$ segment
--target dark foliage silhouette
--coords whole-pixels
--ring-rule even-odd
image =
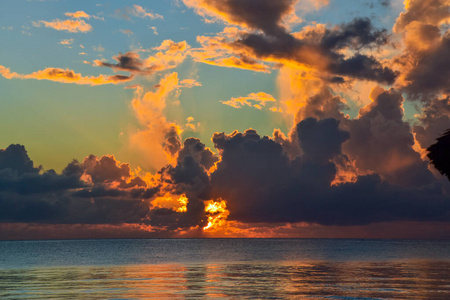
[[[430,158],[431,162],[440,173],[446,176],[450,181],[450,128],[442,136],[438,138],[436,143],[427,148],[429,152],[427,156]]]

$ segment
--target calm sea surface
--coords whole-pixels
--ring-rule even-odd
[[[450,241],[387,240],[277,239],[151,239],[147,240],[70,240],[48,241],[0,241],[0,299],[242,299],[450,299]]]

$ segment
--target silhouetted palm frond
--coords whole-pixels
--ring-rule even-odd
[[[427,155],[431,161],[431,162],[440,173],[446,176],[450,181],[450,128],[442,136],[438,138],[436,143],[427,148],[429,153]]]

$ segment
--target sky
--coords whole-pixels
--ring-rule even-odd
[[[206,237],[401,238],[450,238],[450,182],[429,163],[426,150],[450,127],[450,69],[449,0],[404,0],[183,0],[105,1],[19,0],[2,2],[0,13],[0,129],[0,239]]]

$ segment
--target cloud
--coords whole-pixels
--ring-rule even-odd
[[[309,97],[305,97],[306,99],[305,103],[302,103],[297,112],[295,118],[296,122],[300,122],[302,120],[306,118],[318,118],[316,119],[334,118],[338,120],[342,120],[346,118],[342,112],[343,110],[349,108],[346,104],[344,99],[339,96],[336,96],[331,93],[330,89],[326,88],[322,88],[314,95]]]
[[[378,87],[372,90],[371,98],[373,102],[360,109],[359,115],[356,119],[349,121],[349,126],[351,138],[344,146],[345,152],[351,158],[355,160],[357,167],[364,171],[372,171],[382,176],[386,180],[391,183],[407,186],[417,186],[432,182],[433,178],[427,167],[427,163],[422,160],[419,154],[413,149],[414,143],[414,138],[409,123],[403,121],[402,95],[394,90],[385,91],[384,89]]]
[[[257,57],[261,59],[272,60],[285,64],[295,63],[311,67],[319,71],[354,78],[392,84],[398,75],[389,68],[382,65],[375,57],[357,52],[350,57],[340,53],[342,49],[357,50],[374,46],[381,46],[387,42],[386,30],[374,30],[369,19],[355,19],[349,23],[330,29],[318,27],[319,31],[307,29],[303,32],[293,35],[286,32],[280,35],[273,36],[256,33],[245,34],[239,39],[235,41],[232,45],[237,48],[245,47]]]
[[[449,199],[436,184],[407,187],[391,185],[376,175],[357,176],[356,181],[331,185],[337,173],[337,169],[333,160],[342,155],[339,150],[354,137],[338,128],[340,123],[334,119],[325,119],[320,121],[313,119],[305,119],[297,125],[296,132],[302,153],[292,160],[287,157],[281,145],[268,137],[260,137],[253,129],[242,133],[235,132],[229,135],[216,133],[213,138],[215,145],[220,151],[222,159],[217,165],[217,170],[211,174],[212,195],[226,199],[230,214],[228,219],[243,222],[310,222],[327,225],[359,225],[379,222],[404,220],[427,221],[441,221],[448,222],[450,205]]]
[[[448,11],[448,0],[432,0],[428,1],[414,0],[408,0],[404,2],[405,6],[406,12],[402,12],[397,19],[394,27],[394,31],[399,32],[403,31],[410,23],[415,22],[420,22],[433,25],[440,25],[444,23],[448,23],[450,21],[450,17]]]
[[[303,151],[303,158],[316,162],[325,163],[329,161],[334,157],[338,155],[342,152],[342,143],[349,139],[350,135],[348,132],[338,129],[339,121],[333,118],[328,118],[319,120],[312,118],[308,118],[297,124],[297,130],[300,146]]]
[[[96,60],[92,64],[96,66],[109,67],[116,71],[126,71],[138,75],[143,76],[152,74],[156,72],[174,68],[181,64],[185,59],[189,51],[190,46],[184,41],[176,43],[171,40],[164,40],[160,46],[152,48],[157,51],[154,55],[151,55],[145,59],[141,59],[140,55],[136,52],[119,53],[119,55],[112,57],[118,62],[115,64],[109,63],[104,61]]]
[[[106,76],[108,75],[90,76],[83,76],[79,73],[76,73],[72,70],[68,69],[52,68],[48,68],[34,72],[30,74],[20,74],[15,72],[11,72],[10,69],[0,65],[0,73],[4,78],[9,79],[27,79],[46,80],[64,83],[73,83],[83,85],[90,85],[92,86],[108,84],[117,84],[130,81],[133,79],[133,76],[118,75]]]
[[[418,122],[414,125],[413,130],[415,137],[423,150],[434,144],[436,139],[442,135],[446,130],[450,128],[450,97],[440,99],[436,98],[426,103],[422,110],[422,112],[418,118]]]
[[[126,7],[123,9],[117,9],[115,15],[130,21],[130,16],[142,18],[159,19],[163,19],[163,16],[159,14],[146,11],[142,6],[136,5],[131,6],[133,7]]]
[[[276,102],[272,95],[262,92],[258,92],[260,93],[250,93],[248,96],[235,98],[234,97],[229,100],[225,101],[219,101],[222,103],[229,106],[236,108],[241,108],[245,106],[254,107],[258,109],[261,109],[266,106],[267,103]]]
[[[60,41],[60,44],[68,46],[72,44],[74,40],[73,38],[71,39],[64,39]]]
[[[12,145],[0,151],[0,221],[45,224],[100,224],[104,226],[140,226],[153,234],[190,234],[197,236],[221,226],[225,233],[239,234],[260,225],[264,229],[309,226],[332,226],[337,232],[340,228],[405,223],[448,224],[450,220],[449,184],[433,172],[421,155],[450,125],[447,66],[449,48],[447,1],[405,1],[405,9],[396,21],[393,38],[386,29],[376,29],[370,19],[360,17],[339,25],[312,23],[293,33],[291,25],[302,20],[295,14],[303,5],[311,11],[328,5],[328,1],[253,1],[183,0],[208,22],[222,22],[226,27],[218,34],[197,36],[200,47],[192,48],[184,41],[178,43],[168,40],[150,50],[132,51],[116,55],[113,62],[97,60],[90,64],[127,72],[132,75],[98,76],[83,76],[70,70],[49,68],[29,74],[18,74],[0,65],[1,76],[10,79],[40,79],[94,85],[129,81],[135,76],[148,76],[178,67],[190,56],[197,62],[268,73],[278,69],[279,104],[295,123],[288,135],[274,129],[273,137],[261,136],[253,129],[229,134],[215,133],[212,138],[217,154],[194,137],[181,141],[182,128],[195,127],[193,118],[187,118],[188,125],[181,126],[166,117],[167,108],[174,103],[181,89],[201,85],[195,79],[179,79],[177,72],[162,75],[158,84],[150,88],[139,85],[129,86],[135,89],[131,106],[140,126],[130,132],[130,151],[145,169],[155,170],[154,174],[131,169],[129,164],[119,162],[112,154],[99,157],[90,155],[81,162],[73,161],[60,173],[34,166],[22,145]],[[390,90],[375,86],[354,119],[343,113],[354,101],[345,91],[366,80],[394,86]],[[272,95],[259,92],[221,102],[234,107],[277,108],[271,105],[277,102]],[[410,100],[419,99],[420,114],[414,124],[405,119],[403,96]],[[126,18],[137,17],[153,19],[163,18],[136,5],[117,12]],[[89,20],[89,15],[80,11],[65,15],[73,19],[58,22]],[[389,51],[389,44],[397,38],[401,40],[401,47]],[[389,1],[378,1],[383,6]]]
[[[130,142],[130,150],[141,158],[141,162],[142,166],[152,169],[159,169],[168,163],[174,163],[179,149],[181,146],[180,135],[182,131],[180,126],[174,122],[170,122],[165,116],[164,111],[167,105],[167,101],[171,95],[177,96],[176,92],[181,88],[196,86],[195,81],[190,80],[180,82],[176,71],[163,77],[153,91],[144,92],[142,87],[137,87],[134,98],[131,104],[136,117],[142,128],[131,135]]]
[[[189,88],[201,86],[201,83],[194,79],[184,79],[180,81],[179,85],[180,87]]]
[[[8,169],[17,174],[17,175],[21,175],[25,173],[37,173],[41,170],[38,168],[34,168],[33,161],[29,158],[24,146],[16,144],[16,145],[12,144],[5,149],[0,149],[0,169],[3,170]]]
[[[83,18],[90,19],[91,16],[85,12],[83,11],[78,11],[76,12],[72,12],[74,13],[69,12],[65,13],[66,16],[74,19],[78,19]]]
[[[196,60],[212,64],[231,67],[235,66],[239,67],[238,59],[252,63],[243,64],[244,68],[268,72],[269,67],[263,65],[268,62],[277,65],[295,65],[299,68],[306,66],[325,73],[390,84],[394,82],[398,74],[383,64],[373,55],[362,54],[360,50],[383,46],[388,42],[387,30],[376,30],[368,18],[357,18],[348,23],[340,25],[330,29],[320,26],[316,28],[306,27],[305,32],[291,33],[282,21],[295,13],[294,6],[297,2],[292,0],[280,1],[259,1],[256,10],[254,1],[199,1],[183,0],[186,5],[195,9],[197,13],[204,17],[212,17],[209,21],[219,19],[225,21],[229,25],[239,25],[243,30],[229,30],[215,37],[198,37],[199,41],[203,46],[200,51],[194,53]],[[344,55],[342,50],[346,50],[350,55]]]
[[[374,103],[363,109],[357,123],[350,125],[350,132],[340,129],[349,125],[333,118],[318,119],[308,118],[298,123],[289,139],[279,135],[274,139],[260,136],[255,130],[250,129],[242,133],[236,131],[231,134],[215,133],[212,140],[220,155],[215,154],[196,138],[189,138],[171,150],[177,154],[173,163],[166,165],[154,175],[139,176],[132,172],[128,164],[121,163],[112,155],[86,157],[83,162],[73,161],[59,174],[51,170],[42,173],[40,168],[35,168],[22,145],[12,145],[0,152],[0,219],[2,223],[13,222],[48,224],[132,224],[146,226],[147,231],[171,234],[180,230],[197,230],[197,235],[210,226],[227,226],[233,222],[270,224],[304,222],[332,226],[353,226],[384,222],[410,221],[417,222],[449,222],[450,200],[437,181],[423,181],[415,185],[400,185],[383,180],[389,176],[373,174],[357,176],[354,181],[333,183],[339,172],[338,161],[345,157],[345,146],[355,138],[355,143],[361,142],[358,137],[352,136],[353,126],[365,127],[374,118],[380,118],[385,123],[402,118],[398,108],[402,101],[401,96],[393,92],[378,89],[373,92]],[[161,82],[160,88],[178,85],[175,74]],[[285,147],[290,144],[298,144],[289,151],[297,151],[296,156],[288,156]],[[389,154],[400,147],[395,145],[385,149],[385,154]],[[378,132],[366,133],[371,139],[376,139]],[[148,95],[151,99],[164,91],[160,90]],[[407,178],[411,174],[399,173],[394,174]],[[397,131],[402,131],[404,127],[400,122]],[[165,103],[154,103],[160,109]]]
[[[88,32],[92,30],[92,26],[84,21],[84,20],[77,19],[73,20],[65,20],[55,19],[55,20],[48,22],[49,21],[44,21],[42,20],[37,22],[33,22],[33,26],[37,27],[41,27],[42,25],[49,28],[52,28],[59,31],[67,31],[72,33],[83,32],[83,33]]]
[[[74,12],[68,12],[64,14],[71,19],[65,20],[55,19],[51,21],[47,21],[41,20],[32,22],[33,26],[38,27],[44,26],[48,28],[52,28],[59,31],[65,31],[73,33],[83,32],[84,33],[92,31],[92,26],[82,19],[90,19],[91,17],[95,19],[99,19],[103,20],[103,18],[94,15],[90,15],[83,11],[78,11]]]
[[[152,26],[148,28],[152,30],[154,35],[158,35],[157,27],[156,26]]]
[[[157,187],[147,188],[147,184],[139,177],[132,174],[127,164],[121,164],[112,156],[105,156],[98,158],[92,155],[86,158],[81,165],[76,161],[70,162],[60,175],[51,170],[41,173],[39,168],[34,168],[23,146],[19,145],[11,145],[0,152],[0,222],[28,222],[70,224],[76,223],[87,224],[117,224],[125,222],[138,223],[148,216],[149,203],[141,198],[151,198],[157,191]]]
[[[450,73],[449,68],[443,67],[450,65],[450,59],[448,53],[450,53],[450,36],[442,37],[442,40],[436,48],[420,57],[420,59],[410,72],[404,77],[409,83],[405,89],[413,95],[426,95],[430,93],[443,91],[446,93],[450,93]]]
[[[394,60],[400,70],[402,75],[398,81],[399,86],[406,92],[411,99],[419,99],[425,102],[441,93],[449,93],[450,78],[449,68],[445,68],[450,62],[447,54],[450,50],[450,39],[448,30],[448,26],[450,19],[448,12],[448,1],[442,0],[434,0],[427,2],[413,0],[405,1],[405,6],[406,12],[401,13],[394,26],[393,30],[398,33],[402,33],[405,50],[401,55],[397,56]]]
[[[244,69],[259,72],[270,73],[271,66],[265,63],[261,63],[256,59],[251,57],[251,54],[242,49],[242,51],[238,51],[230,46],[231,41],[236,38],[239,32],[236,28],[226,27],[223,32],[216,36],[211,37],[207,36],[197,36],[197,42],[201,44],[201,48],[193,49],[189,53],[195,61],[217,66],[223,67]]]
[[[272,1],[266,0],[255,2],[251,0],[246,0],[242,1],[232,0],[221,1],[215,0],[211,1],[207,0],[183,0],[184,4],[189,7],[194,8],[198,14],[204,17],[207,21],[222,20],[232,24],[243,26],[252,29],[261,29],[267,34],[272,35],[276,35],[284,30],[281,22],[283,18],[292,19],[295,12],[293,6],[297,1],[292,0]],[[212,17],[212,19],[207,19],[207,17]]]
[[[134,35],[134,34],[131,30],[127,29],[125,30],[120,30],[120,31],[128,36]]]
[[[12,145],[5,149],[0,150],[0,223],[66,224],[102,224],[111,225],[130,224],[140,225],[151,231],[171,233],[182,229],[196,228],[201,231],[209,222],[213,222],[220,213],[216,210],[207,211],[209,206],[214,205],[214,201],[203,198],[209,185],[209,170],[219,159],[197,139],[189,138],[177,150],[179,154],[174,165],[167,165],[155,175],[146,174],[144,179],[132,172],[128,164],[119,162],[112,154],[99,157],[92,155],[85,158],[82,163],[74,160],[59,174],[51,170],[41,173],[40,168],[35,168],[24,147],[20,145]]]

